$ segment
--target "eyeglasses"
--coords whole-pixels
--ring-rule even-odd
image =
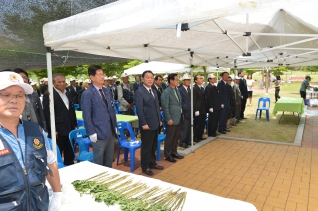
[[[106,74],[95,74],[95,76],[102,77],[106,76],[104,75]]]
[[[10,93],[0,93],[0,99],[4,101],[9,101],[13,99],[14,97],[18,100],[20,101],[25,100],[26,97],[25,94],[22,94],[14,95]]]

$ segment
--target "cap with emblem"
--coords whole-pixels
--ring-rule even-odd
[[[215,77],[213,73],[208,75],[208,79],[216,78]]]
[[[43,78],[43,82],[48,82],[48,78]]]
[[[90,79],[86,79],[85,78],[84,83],[91,83],[91,80]]]
[[[128,74],[126,73],[122,73],[121,76],[121,78],[126,77],[128,77]]]
[[[76,81],[76,79],[74,78],[70,78],[69,82],[70,81],[71,82],[72,81]]]
[[[115,75],[111,78],[116,79],[117,79],[119,78]]]
[[[167,74],[162,77],[164,78],[168,78],[168,75]]]
[[[105,75],[104,78],[104,80],[108,80],[110,78]]]
[[[182,78],[182,80],[186,80],[189,79],[190,81],[191,78],[189,74],[187,73],[185,73]]]
[[[33,88],[28,84],[24,83],[24,81],[22,77],[18,74],[13,72],[0,72],[0,90],[2,90],[8,87],[13,86],[19,86],[24,89],[25,94],[32,94],[33,92]]]

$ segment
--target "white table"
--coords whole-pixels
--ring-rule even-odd
[[[71,182],[78,180],[82,180],[87,179],[98,174],[106,171],[113,174],[130,175],[129,178],[133,178],[134,181],[141,181],[151,187],[155,186],[159,186],[165,188],[172,188],[175,190],[181,188],[182,190],[187,192],[186,200],[182,211],[192,211],[197,210],[204,211],[202,210],[215,211],[257,211],[254,205],[247,202],[239,201],[240,200],[229,199],[198,191],[161,181],[162,180],[154,179],[118,170],[105,167],[88,162],[82,162],[77,164],[60,169],[59,168],[61,183],[66,191],[66,197],[70,192]],[[83,210],[99,210],[95,207],[103,207],[104,210],[115,210],[111,207],[108,207],[104,204],[97,203],[90,199],[90,201],[82,204],[78,201],[73,201],[67,202],[64,195],[63,198],[63,202],[61,211],[68,210],[74,210],[78,211]],[[90,196],[83,196],[87,198],[90,198]],[[90,209],[86,208],[90,207]]]
[[[308,96],[309,94],[312,99],[313,95],[312,97],[313,94],[315,96],[313,97],[318,96],[318,91],[308,90],[306,92]]]

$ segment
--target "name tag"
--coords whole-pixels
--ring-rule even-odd
[[[10,150],[7,148],[0,150],[0,156],[4,156],[5,155],[10,154]]]

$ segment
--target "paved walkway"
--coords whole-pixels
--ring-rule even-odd
[[[268,210],[275,211],[279,210],[294,211],[318,210],[318,131],[317,127],[318,117],[308,117],[307,115],[303,139],[303,145],[300,147],[261,143],[253,142],[228,140],[219,138],[198,149],[173,165],[165,160],[158,162],[166,168],[162,171],[154,171],[154,178],[160,179],[164,181],[228,198],[238,199],[244,201],[250,202],[256,206],[258,210]],[[137,162],[135,166],[136,170],[134,173],[138,174],[142,174],[139,162],[139,152],[137,152]],[[129,172],[129,163],[126,164],[113,167]],[[318,108],[307,108],[310,109],[318,109]]]

